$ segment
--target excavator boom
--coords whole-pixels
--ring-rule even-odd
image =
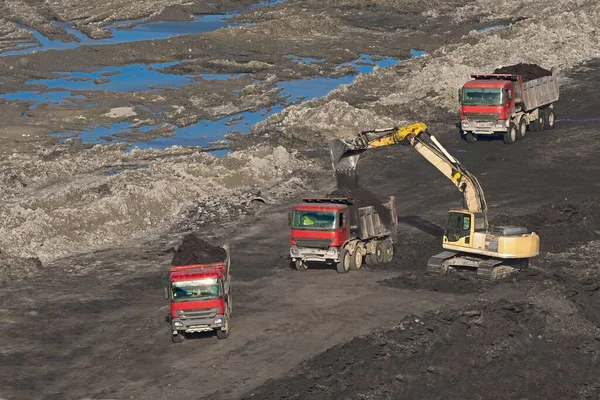
[[[361,132],[357,137],[351,140],[343,140],[337,139],[330,142],[330,152],[333,168],[336,173],[354,174],[360,156],[365,150],[399,144],[410,145],[449,179],[453,182],[458,189],[463,193],[465,208],[472,212],[483,213],[485,220],[485,225],[487,229],[487,218],[485,217],[487,206],[483,191],[477,179],[468,171],[441,145],[434,136],[429,133],[427,126],[423,123],[418,122],[407,126],[365,131]]]

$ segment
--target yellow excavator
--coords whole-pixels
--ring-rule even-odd
[[[529,258],[537,256],[539,252],[539,236],[523,227],[509,226],[490,226],[487,217],[487,206],[483,190],[475,176],[465,169],[456,158],[451,155],[428,130],[424,123],[418,122],[407,126],[364,131],[352,140],[333,140],[330,144],[330,153],[335,174],[355,174],[359,157],[365,150],[399,144],[411,146],[449,179],[463,193],[464,209],[449,211],[443,235],[442,247],[446,250],[428,259],[427,273],[438,275],[446,274],[451,268],[475,268],[479,279],[496,279],[518,269],[527,269]]]

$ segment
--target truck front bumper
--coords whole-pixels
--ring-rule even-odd
[[[173,318],[171,321],[172,329],[174,334],[183,331],[187,333],[202,332],[206,332],[222,328],[225,323],[225,315],[217,315],[213,318],[207,318],[187,319]]]
[[[340,260],[339,249],[335,247],[331,247],[326,249],[292,246],[290,249],[290,256],[292,259],[292,261],[300,260],[304,261],[321,262],[337,262]]]
[[[507,132],[508,128],[507,121],[500,120],[494,121],[483,121],[465,120],[461,120],[461,129],[465,134],[468,133],[487,135],[502,134]]]

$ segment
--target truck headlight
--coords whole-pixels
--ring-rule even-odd
[[[179,321],[174,321],[173,326],[176,328],[181,328],[183,327],[183,323]]]
[[[292,247],[291,252],[293,255],[298,255],[299,253],[298,249],[293,248]]]
[[[216,325],[219,325],[223,323],[223,319],[221,317],[217,317],[217,319],[216,317],[213,323]]]
[[[462,121],[462,126],[465,127],[469,127],[469,123],[466,121]]]
[[[496,126],[497,128],[501,128],[505,127],[505,125],[504,121],[497,121]]]

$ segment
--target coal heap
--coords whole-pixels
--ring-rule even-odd
[[[535,64],[521,63],[515,65],[498,68],[492,73],[497,74],[513,74],[522,75],[524,81],[527,81],[535,79],[546,76],[551,76],[552,72],[545,69]]]
[[[187,234],[184,238],[182,243],[174,254],[172,261],[172,265],[176,266],[202,264],[212,263],[225,261],[227,253],[222,247],[215,246],[199,238],[194,234]]]
[[[359,201],[359,207],[373,206],[377,211],[382,222],[386,228],[391,229],[392,225],[392,222],[389,210],[385,207],[376,195],[368,190],[360,187],[358,177],[354,172],[346,173],[337,170],[336,175],[337,187],[339,188],[326,196],[329,197],[349,197]]]

